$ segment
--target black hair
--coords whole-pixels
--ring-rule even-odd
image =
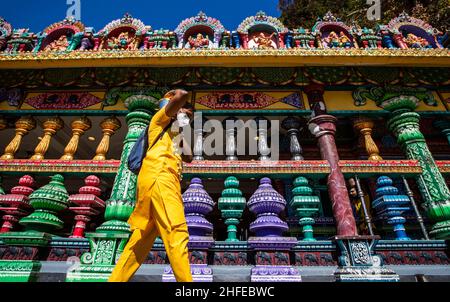
[[[189,102],[186,102],[182,108],[187,109],[189,109],[194,110],[194,106]]]

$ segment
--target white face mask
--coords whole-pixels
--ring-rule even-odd
[[[177,116],[178,126],[180,127],[184,127],[190,124],[190,120],[187,114],[183,112],[184,113],[178,113]]]

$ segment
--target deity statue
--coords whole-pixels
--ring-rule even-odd
[[[265,33],[261,32],[260,31],[259,35],[254,38],[254,41],[257,46],[258,49],[272,49],[276,48],[272,39],[276,33],[275,32],[268,36]]]
[[[331,48],[335,47],[339,47],[340,45],[340,41],[339,36],[335,33],[337,32],[331,31],[327,37],[325,39],[324,37],[324,42],[327,44],[325,45]]]
[[[62,35],[57,39],[47,45],[44,49],[44,51],[62,51],[66,50],[69,45],[69,42],[66,35]]]
[[[404,40],[408,47],[413,48],[429,48],[430,46],[429,42],[425,39],[417,36],[411,33],[408,33],[406,38]]]
[[[341,31],[339,37],[339,39],[340,45],[338,46],[347,48],[351,47],[351,42],[349,38],[345,34],[343,31]]]
[[[203,36],[203,34],[199,33],[198,33],[196,38],[195,39],[191,36],[188,40],[189,47],[193,49],[204,48],[208,47],[210,42],[208,38]]]
[[[132,50],[136,50],[138,45],[138,38],[135,36],[130,36],[128,32],[124,31],[126,32],[121,32],[117,37],[113,37],[109,39],[108,43],[108,47],[111,49],[119,49]]]

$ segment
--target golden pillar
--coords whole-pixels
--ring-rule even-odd
[[[90,129],[92,125],[90,120],[86,117],[84,117],[86,116],[75,119],[71,124],[72,132],[72,137],[68,144],[67,145],[64,150],[64,155],[59,159],[64,160],[72,160],[74,159],[74,155],[77,151],[80,137],[82,135],[88,130]]]
[[[379,154],[379,150],[372,137],[372,130],[374,126],[374,125],[373,121],[367,118],[359,118],[355,120],[353,125],[355,130],[359,132],[362,136],[364,140],[365,148],[368,155],[368,159],[374,161],[383,160],[381,156]]]
[[[15,126],[15,136],[11,141],[6,147],[4,153],[0,158],[6,160],[10,160],[14,159],[15,154],[19,148],[21,144],[23,136],[27,135],[30,131],[36,128],[36,121],[30,116],[22,117],[16,121]]]
[[[64,122],[58,117],[47,118],[43,123],[42,126],[44,129],[44,136],[40,142],[35,149],[34,154],[30,159],[33,160],[43,160],[44,156],[47,151],[49,147],[52,136],[59,130],[64,127]]]
[[[109,149],[110,143],[110,137],[115,134],[115,133],[119,128],[120,130],[121,124],[120,122],[116,117],[112,116],[111,117],[104,119],[100,124],[101,129],[102,127],[103,136],[101,141],[98,146],[96,150],[96,154],[93,160],[106,160],[106,155]]]

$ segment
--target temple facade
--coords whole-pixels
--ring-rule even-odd
[[[106,281],[131,234],[127,222],[136,202],[136,177],[125,164],[132,147],[159,107],[159,100],[169,89],[185,88],[200,118],[194,121],[191,136],[194,161],[183,166],[182,191],[190,237],[189,247],[192,272],[196,281],[300,282],[305,281],[450,281],[449,259],[450,219],[450,38],[423,21],[403,14],[386,24],[369,29],[343,23],[330,12],[318,19],[313,28],[287,28],[278,19],[260,12],[243,20],[236,30],[226,29],[219,20],[201,13],[182,21],[175,30],[156,29],[127,14],[97,30],[69,17],[36,33],[17,28],[0,17],[0,281],[65,281],[69,282]],[[135,281],[175,281],[161,240],[156,241],[144,264],[134,277]],[[209,152],[213,135],[217,145],[223,144],[223,152]],[[212,124],[236,123],[234,128],[208,127]],[[239,140],[240,124],[247,136],[244,144]]]

